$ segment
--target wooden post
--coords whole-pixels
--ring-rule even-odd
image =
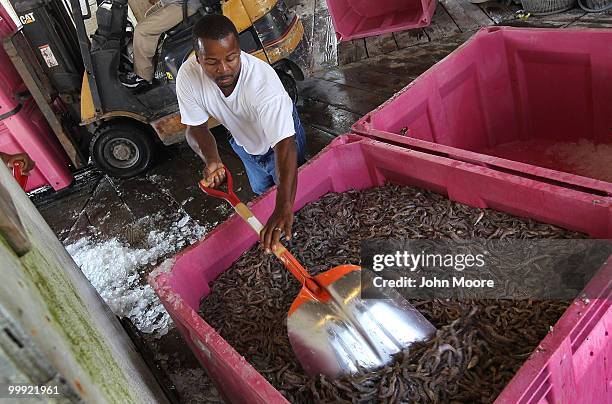
[[[86,403],[167,403],[164,394],[118,321],[74,262],[28,198],[3,164],[0,168],[0,213],[3,225],[0,229],[0,266],[2,277],[0,284],[0,306],[4,318],[10,318],[15,329],[20,329],[49,365],[63,377],[72,390]]]

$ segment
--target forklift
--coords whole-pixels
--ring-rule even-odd
[[[238,29],[241,49],[272,65],[293,101],[297,99],[297,80],[303,80],[307,64],[307,44],[302,23],[297,16],[289,11],[282,0],[200,0],[201,6],[195,14],[187,16],[187,2],[183,2],[183,20],[162,35],[158,44],[154,84],[140,91],[135,91],[122,85],[118,75],[133,70],[132,43],[133,27],[128,18],[128,0],[98,0],[95,16],[97,24],[94,34],[88,37],[85,22],[92,18],[90,3],[86,0],[10,0],[23,26],[5,40],[3,45],[29,90],[76,169],[93,162],[101,171],[113,177],[128,178],[144,173],[153,163],[155,150],[159,144],[170,145],[184,140],[185,126],[181,124],[175,89],[175,79],[182,63],[192,55],[191,28],[203,15],[221,13],[231,19]],[[208,127],[219,125],[212,118]]]

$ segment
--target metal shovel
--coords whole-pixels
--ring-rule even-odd
[[[302,288],[289,310],[287,322],[288,335],[295,354],[307,373],[312,375],[323,374],[333,378],[343,375],[380,368],[392,360],[393,355],[408,347],[411,343],[427,339],[435,333],[435,327],[401,296],[397,292],[385,295],[385,299],[362,299],[361,267],[354,265],[341,265],[313,277],[306,270],[284,246],[273,249],[273,253],[302,284]],[[246,205],[240,201],[233,191],[233,180],[230,171],[226,170],[228,193],[208,187],[204,179],[199,184],[202,191],[209,195],[223,199],[230,203],[241,217],[259,234],[263,226]]]

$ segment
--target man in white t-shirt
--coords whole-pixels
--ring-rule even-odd
[[[227,128],[231,134],[230,144],[244,163],[249,181],[254,192],[261,194],[276,183],[278,185],[275,208],[261,234],[262,245],[268,252],[279,241],[282,231],[289,240],[293,221],[293,207],[297,184],[297,166],[304,161],[305,137],[296,109],[273,68],[266,63],[240,50],[237,31],[231,20],[221,15],[209,15],[202,18],[193,28],[193,42],[196,55],[189,58],[178,71],[176,88],[182,123],[187,125],[186,138],[190,146],[205,162],[204,176],[217,188],[226,179],[215,139],[207,127],[208,117],[213,117]]]

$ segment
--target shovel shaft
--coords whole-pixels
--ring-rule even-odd
[[[316,295],[320,293],[320,288],[318,285],[310,275],[294,256],[283,246],[279,244],[277,247],[272,249],[274,254],[295,277],[314,294]],[[258,235],[264,227],[260,221],[256,218],[248,207],[243,203],[241,202],[234,206],[235,211],[246,221]]]
[[[259,235],[264,227],[260,221],[256,218],[248,207],[238,199],[233,190],[233,180],[229,171],[224,166],[218,170],[225,170],[227,178],[227,185],[228,191],[226,192],[216,189],[210,188],[210,184],[204,179],[199,182],[199,186],[203,192],[212,196],[223,199],[230,203],[243,220],[247,222],[255,232]],[[301,284],[309,290],[314,297],[325,298],[326,293],[317,283],[293,255],[283,246],[279,244],[276,248],[272,248],[275,255]]]

